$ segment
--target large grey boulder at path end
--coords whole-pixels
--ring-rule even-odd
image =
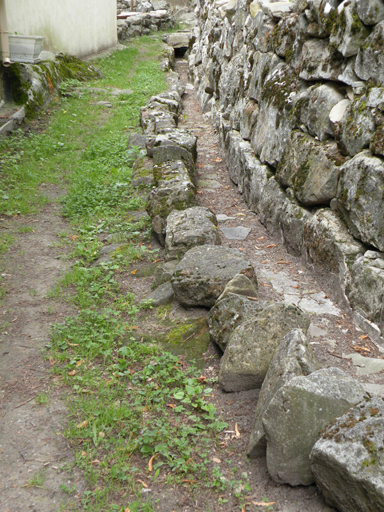
[[[287,334],[276,351],[269,367],[261,389],[256,408],[254,421],[248,446],[247,454],[252,458],[265,455],[266,443],[264,429],[262,421],[265,412],[271,400],[279,389],[294,377],[301,376],[305,376],[319,369],[319,365],[311,346],[303,332],[299,329],[294,329]]]
[[[384,397],[375,397],[361,402],[326,428],[321,437],[314,446],[310,458],[311,468],[318,486],[325,498],[327,503],[342,512],[382,512],[384,508]]]
[[[261,387],[275,352],[285,335],[295,328],[301,328],[305,333],[309,326],[309,317],[299,308],[293,304],[287,305],[283,303],[268,303],[259,312],[255,312],[255,316],[238,325],[230,337],[224,354],[221,358],[219,376],[219,382],[225,391],[237,391],[257,388]]]
[[[175,298],[183,305],[189,307],[197,306],[212,307],[223,291],[227,283],[236,275],[240,273],[243,274],[256,284],[256,279],[253,267],[247,259],[236,249],[212,245],[204,245],[190,249],[175,269],[171,282],[175,293]]]
[[[267,441],[267,464],[268,470],[273,480],[278,483],[287,483],[293,486],[300,485],[311,485],[314,481],[314,477],[310,468],[309,456],[314,445],[319,438],[321,430],[328,425],[331,421],[345,413],[364,398],[364,389],[358,382],[339,368],[326,368],[315,372],[307,376],[295,377],[277,391],[264,414],[263,423]]]
[[[181,258],[190,249],[196,246],[205,245],[221,245],[220,236],[218,230],[216,217],[208,208],[202,207],[193,207],[180,211],[175,210],[171,212],[167,219],[165,247],[167,259]]]

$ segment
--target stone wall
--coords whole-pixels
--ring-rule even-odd
[[[196,12],[200,24],[194,31],[189,60],[190,70],[205,112],[210,114],[226,151],[231,176],[250,207],[269,231],[278,235],[291,252],[304,258],[308,264],[319,266],[337,291],[342,302],[352,307],[357,322],[377,340],[384,343],[380,333],[384,328],[384,141],[384,2],[380,0],[294,0],[287,2],[260,0],[248,4],[247,0],[207,0]]]

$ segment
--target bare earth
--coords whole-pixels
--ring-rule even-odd
[[[69,266],[59,235],[63,231],[70,233],[70,226],[60,215],[60,208],[55,200],[61,193],[59,188],[47,187],[46,193],[53,201],[37,215],[26,218],[0,218],[1,229],[16,236],[16,240],[8,252],[1,257],[0,269],[3,287],[7,292],[0,311],[0,512],[26,511],[47,512],[61,510],[63,505],[71,501],[59,486],[76,487],[72,503],[65,510],[82,510],[80,499],[87,487],[79,472],[67,470],[74,456],[64,437],[67,410],[63,395],[66,391],[58,386],[51,370],[54,361],[43,360],[42,350],[50,340],[50,326],[71,312],[65,301],[47,298],[47,293]],[[201,205],[208,206],[217,214],[225,214],[235,219],[220,224],[218,228],[242,226],[252,230],[244,241],[227,240],[221,232],[223,245],[240,248],[255,267],[261,296],[276,301],[292,299],[311,314],[310,340],[320,362],[325,366],[339,366],[365,384],[383,385],[383,372],[361,375],[363,366],[355,366],[344,355],[357,353],[353,347],[367,347],[371,358],[383,359],[383,353],[351,321],[349,317],[336,303],[325,276],[305,268],[299,259],[287,253],[283,247],[266,232],[254,213],[250,212],[228,176],[223,154],[211,124],[202,114],[193,89],[188,88],[184,97],[184,112],[179,124],[199,136],[198,150],[199,196]],[[254,391],[226,394],[216,385],[214,389],[213,402],[232,432],[222,433],[223,451],[211,454],[224,474],[227,466],[238,466],[239,473],[246,472],[252,489],[248,502],[260,501],[265,497],[275,504],[273,510],[285,512],[330,512],[315,486],[293,488],[275,484],[269,477],[264,459],[249,462],[245,453],[258,394]],[[150,491],[159,512],[204,510],[204,492],[191,495],[187,488],[165,489],[159,480]],[[151,291],[152,278],[134,278],[128,271],[126,286],[140,298]],[[220,356],[211,345],[206,355],[205,375],[217,375]],[[205,310],[187,311],[174,303],[170,315],[188,318],[207,315]],[[226,504],[218,504],[218,500],[209,510],[217,512],[239,510],[230,499]],[[48,405],[39,405],[35,399],[42,392],[51,391]],[[42,472],[44,482],[41,487],[31,487],[31,480],[37,472]],[[179,62],[178,71],[186,81],[186,62]],[[30,225],[35,232],[21,234],[16,229]],[[148,329],[153,329],[155,314],[148,324]],[[234,432],[236,422],[241,435],[237,438]],[[249,504],[247,511],[258,510],[255,505]]]

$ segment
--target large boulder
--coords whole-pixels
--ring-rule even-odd
[[[383,254],[373,251],[367,251],[364,255],[360,256],[355,262],[351,270],[351,279],[347,289],[347,295],[353,310],[365,318],[374,323],[384,332],[384,261]]]
[[[193,248],[186,252],[185,256],[177,266],[175,270],[171,281],[175,294],[176,299],[184,306],[197,306],[212,307],[223,291],[227,283],[236,275],[241,273],[247,276],[251,281],[256,282],[254,270],[249,261],[245,260],[241,252],[235,249],[212,245],[206,245]]]
[[[197,206],[180,211],[175,210],[170,213],[167,219],[165,247],[167,259],[174,259],[183,257],[186,252],[194,246],[205,245],[221,245],[220,236],[218,230],[216,216],[207,208]]]
[[[309,317],[299,308],[292,304],[268,304],[252,318],[238,325],[231,335],[220,363],[219,382],[225,391],[237,391],[249,389],[260,388],[265,378],[269,366],[277,348],[286,334],[295,328],[301,328],[305,333],[309,325]]]
[[[367,151],[358,154],[353,158],[345,163],[340,169],[340,173],[337,197],[338,201],[337,206],[341,215],[353,236],[371,245],[384,252],[384,232],[383,228],[384,218],[383,202],[384,198],[384,166],[383,161],[379,158],[373,156]]]
[[[323,494],[328,504],[343,512],[378,512],[384,510],[384,459],[383,455],[384,437],[384,401],[382,396],[364,400],[332,423],[322,432],[322,436],[313,447],[310,457],[310,464],[316,483]]]
[[[290,136],[290,141],[285,150],[276,172],[276,180],[283,186],[288,186],[293,188],[296,198],[303,204],[309,206],[319,204],[328,204],[330,200],[336,196],[337,190],[339,167],[345,160],[340,154],[334,142],[327,142],[322,144],[303,132],[299,131],[293,131]]]
[[[277,391],[264,413],[263,424],[267,441],[267,465],[269,473],[275,482],[282,483],[287,483],[293,486],[300,485],[311,485],[315,480],[310,468],[309,456],[314,445],[318,439],[320,431],[334,419],[343,414],[364,398],[364,389],[358,382],[339,368],[326,368],[304,376],[295,377]]]
[[[266,445],[265,434],[263,424],[263,420],[264,414],[270,402],[278,390],[294,377],[301,376],[305,376],[319,369],[319,365],[317,361],[314,353],[304,333],[299,329],[294,329],[287,334],[282,341],[277,349],[269,367],[259,395],[255,413],[255,418],[251,433],[247,451],[248,456],[252,458],[265,455]]]

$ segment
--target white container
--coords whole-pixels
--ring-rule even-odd
[[[8,35],[10,52],[10,57],[12,62],[31,63],[35,63],[39,62],[39,57],[41,50],[42,43],[44,38],[43,36],[32,36],[12,35]]]

